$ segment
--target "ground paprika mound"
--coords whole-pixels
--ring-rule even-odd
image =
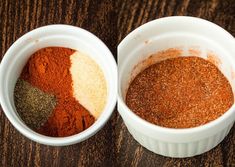
[[[56,47],[48,47],[40,50],[33,54],[24,68],[22,73],[20,77],[36,87],[47,93],[54,94],[57,99],[57,104],[52,114],[47,121],[38,131],[40,133],[48,136],[59,137],[63,137],[73,135],[78,133],[88,128],[94,123],[95,119],[73,96],[72,81],[71,75],[69,70],[71,65],[70,56],[76,51],[68,48]]]

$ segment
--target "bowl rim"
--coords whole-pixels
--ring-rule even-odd
[[[17,112],[13,110],[12,105],[10,109],[7,100],[5,100],[3,93],[2,93],[0,95],[0,103],[2,107],[3,111],[8,119],[15,128],[21,133],[28,138],[36,142],[47,145],[56,146],[60,146],[71,145],[83,141],[97,133],[106,123],[108,121],[112,114],[116,105],[117,97],[117,65],[113,55],[109,49],[102,40],[90,32],[82,28],[70,25],[62,24],[51,24],[53,25],[48,25],[37,28],[30,31],[26,33],[16,40],[10,47],[7,51],[2,59],[0,66],[0,81],[1,85],[0,90],[3,92],[4,75],[4,71],[8,65],[10,61],[12,53],[20,43],[35,35],[36,33],[41,32],[45,32],[52,30],[59,30],[65,32],[74,31],[84,34],[96,42],[98,42],[102,49],[105,53],[110,64],[111,70],[113,77],[112,84],[114,88],[115,95],[109,96],[107,97],[107,101],[108,101],[106,110],[104,110],[105,114],[101,114],[99,118],[95,122],[94,124],[85,130],[77,134],[71,136],[63,137],[53,137],[42,135],[34,131],[29,128],[19,118],[16,118]]]
[[[175,135],[184,135],[196,133],[200,133],[201,132],[212,128],[222,123],[228,119],[233,113],[235,110],[235,103],[221,116],[214,120],[203,125],[195,127],[189,128],[173,128],[163,127],[149,122],[140,117],[133,112],[126,104],[123,99],[121,91],[121,75],[124,67],[120,67],[119,63],[118,65],[118,69],[119,73],[118,80],[118,112],[120,113],[125,112],[129,118],[147,128],[153,131],[161,132],[163,133]],[[168,21],[178,21],[180,20],[191,21],[193,20],[198,22],[205,23],[216,28],[220,31],[227,35],[227,37],[233,40],[233,41],[235,45],[235,40],[233,36],[231,34],[221,27],[207,20],[195,17],[187,16],[170,16],[168,17],[164,17],[153,20],[146,23],[138,27],[132,31],[120,42],[118,46],[118,50],[122,49],[122,47],[125,47],[139,31],[143,32],[146,27],[151,26],[155,26],[160,23]],[[231,57],[233,64],[235,64],[235,60],[234,61]],[[119,108],[122,107],[122,109]],[[123,109],[124,111],[121,110]],[[234,119],[235,121],[235,116]]]

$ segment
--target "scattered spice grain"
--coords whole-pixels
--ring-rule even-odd
[[[164,60],[152,65],[137,75],[131,83],[126,94],[126,102],[129,108],[142,118],[154,124],[171,128],[189,128],[199,126],[207,123],[219,117],[231,107],[234,102],[234,99],[231,86],[225,77],[215,65],[208,61],[198,57],[190,56],[192,57],[181,57]]]

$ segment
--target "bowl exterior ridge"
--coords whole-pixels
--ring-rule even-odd
[[[226,136],[234,124],[232,123],[219,132],[211,136],[198,140],[190,142],[184,143],[175,143],[167,142],[163,140],[159,140],[155,138],[148,137],[134,127],[127,124],[126,125],[128,129],[128,130],[137,142],[138,142],[147,149],[151,151],[160,155],[169,157],[178,158],[190,157],[201,154],[208,151],[218,145]]]

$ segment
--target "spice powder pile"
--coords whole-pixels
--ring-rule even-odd
[[[129,108],[142,118],[154,124],[165,127],[174,128],[187,128],[199,126],[207,123],[219,117],[231,107],[234,102],[234,99],[232,89],[228,81],[215,65],[201,58],[191,56],[193,57],[180,57],[164,60],[152,65],[137,75],[131,83],[126,94],[126,102]]]
[[[42,126],[47,120],[49,115],[51,115],[53,110],[56,105],[56,99],[54,95],[48,94],[35,87],[34,87],[27,82],[21,79],[18,79],[14,91],[14,98],[15,106],[21,118],[28,126],[34,130],[36,130]]]
[[[73,135],[78,133],[88,128],[94,123],[95,119],[93,115],[91,115],[89,111],[76,100],[73,94],[73,84],[72,77],[70,71],[71,63],[70,56],[77,51],[67,48],[57,47],[50,47],[41,49],[32,55],[27,63],[24,68],[19,80],[21,79],[31,85],[23,88],[31,90],[30,86],[34,87],[43,92],[40,94],[34,91],[35,93],[29,96],[32,99],[26,103],[33,103],[33,101],[40,99],[38,95],[46,97],[51,101],[52,95],[56,97],[56,105],[54,101],[47,111],[43,112],[42,107],[50,101],[41,100],[41,103],[37,101],[33,107],[35,108],[25,108],[32,105],[25,105],[27,98],[21,100],[22,105],[16,105],[17,110],[21,116],[31,116],[31,117],[35,114],[39,115],[43,115],[39,118],[31,120],[24,122],[33,129],[37,128],[36,131],[44,135],[56,137],[61,137]],[[15,104],[18,104],[17,101],[24,92],[17,90],[15,96]],[[35,123],[32,123],[33,120],[39,120],[43,118],[43,121]],[[27,118],[21,118],[25,121]],[[35,99],[31,96],[35,95]],[[49,95],[47,97],[45,93]],[[39,128],[38,125],[42,125]],[[23,106],[21,108],[18,106]]]

